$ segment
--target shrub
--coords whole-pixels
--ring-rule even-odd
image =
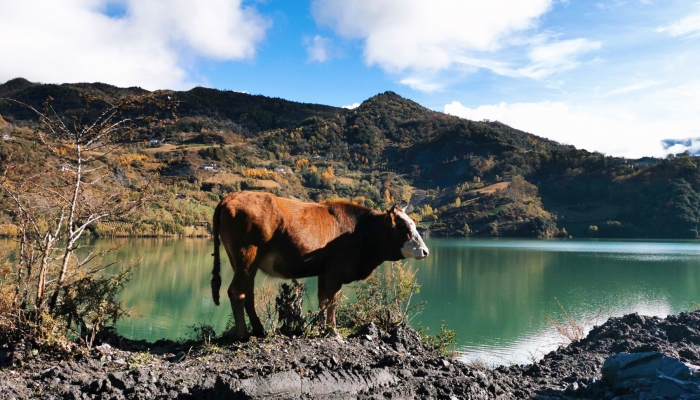
[[[126,139],[135,137],[142,126],[156,121],[152,117],[134,115],[145,108],[154,113],[173,108],[162,92],[140,96],[127,96],[106,105],[91,95],[85,95],[85,109],[60,115],[53,110],[50,97],[40,109],[12,99],[5,100],[27,109],[37,117],[40,126],[30,134],[38,146],[35,150],[36,156],[45,158],[46,162],[25,162],[10,166],[4,162],[0,171],[0,194],[5,208],[12,209],[13,223],[18,228],[13,266],[0,280],[0,342],[27,341],[31,344],[65,350],[74,346],[74,338],[89,348],[101,335],[109,333],[109,326],[127,313],[116,298],[130,277],[133,265],[111,276],[104,273],[108,265],[101,264],[103,252],[77,255],[82,235],[100,222],[129,215],[150,200],[151,188],[148,182],[121,187],[104,180],[105,155],[114,153]],[[143,156],[137,155],[122,162],[143,161]],[[23,153],[21,148],[13,148],[11,152]],[[93,115],[93,123],[83,119]]]
[[[279,294],[276,299],[276,310],[279,317],[280,327],[280,332],[287,336],[299,336],[303,334],[307,325],[307,321],[303,314],[303,298],[307,291],[305,284],[303,284],[296,280],[293,280],[291,285],[284,283],[281,284]]]
[[[447,330],[445,321],[441,321],[440,333],[433,335],[426,334],[429,328],[423,328],[420,324],[417,328],[418,333],[423,341],[445,356],[452,355],[456,352],[454,349],[457,335],[454,330],[448,329]]]
[[[602,306],[598,312],[590,318],[583,320],[579,320],[568,314],[568,313],[559,300],[555,296],[555,300],[562,312],[563,321],[561,322],[547,316],[543,316],[557,331],[561,336],[570,342],[576,342],[585,338],[588,330],[592,327],[605,311],[605,305]]]
[[[384,271],[376,273],[366,280],[357,284],[356,289],[356,301],[351,303],[347,302],[340,302],[336,317],[338,326],[354,330],[372,322],[382,329],[387,330],[396,325],[409,322],[424,309],[424,303],[412,304],[412,296],[420,292],[420,286],[415,277],[417,271],[412,269],[402,262],[397,261]]]

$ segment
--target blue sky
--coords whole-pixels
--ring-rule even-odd
[[[275,0],[244,1],[236,0],[49,0],[26,2],[0,0],[0,36],[14,38],[5,42],[0,71],[0,82],[19,76],[34,81],[52,83],[101,81],[121,86],[140,86],[150,89],[187,89],[197,85],[338,106],[356,105],[374,94],[390,90],[432,109],[476,120],[497,120],[529,132],[606,154],[636,157],[700,150],[700,41],[700,2],[667,0],[625,0],[582,1],[568,0],[320,0],[301,1]]]

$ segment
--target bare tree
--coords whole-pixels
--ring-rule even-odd
[[[53,318],[60,314],[68,326],[77,323],[83,331],[90,330],[93,338],[100,326],[99,315],[116,318],[124,313],[120,307],[109,309],[92,309],[93,317],[86,317],[85,311],[92,308],[76,303],[75,298],[86,296],[85,290],[90,287],[96,297],[115,296],[114,288],[95,283],[109,283],[98,275],[108,266],[98,262],[102,254],[86,250],[80,257],[76,252],[80,247],[79,240],[90,226],[99,221],[127,215],[149,200],[149,180],[132,186],[115,184],[106,161],[114,151],[150,125],[164,122],[157,117],[170,110],[174,114],[176,104],[165,91],[136,96],[127,96],[110,102],[85,94],[85,107],[77,113],[58,113],[53,109],[51,97],[38,109],[26,103],[11,99],[4,100],[34,112],[39,122],[31,137],[38,145],[33,154],[42,156],[28,163],[13,162],[12,156],[4,160],[0,177],[0,192],[3,196],[2,203],[6,211],[15,217],[19,233],[15,240],[19,243],[14,274],[14,294],[10,309],[14,314],[13,327],[22,326],[24,322],[31,322],[35,328],[47,314]],[[114,281],[112,286],[124,284]],[[144,111],[152,115],[145,116]]]

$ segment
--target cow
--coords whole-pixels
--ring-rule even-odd
[[[245,322],[244,310],[247,312],[254,335],[263,338],[266,334],[254,308],[254,280],[258,269],[271,276],[290,279],[318,277],[318,297],[320,310],[324,311],[326,327],[337,334],[335,317],[336,301],[342,285],[368,278],[377,267],[385,261],[396,261],[407,258],[424,259],[430,252],[416,229],[416,224],[403,210],[395,205],[383,213],[347,201],[331,201],[320,204],[280,198],[268,193],[244,191],[230,194],[219,203],[214,212],[212,231],[214,239],[214,264],[211,285],[215,304],[219,306],[219,293],[221,284],[219,247],[222,242],[234,271],[234,277],[228,289],[235,325],[235,335],[243,341],[249,337]]]

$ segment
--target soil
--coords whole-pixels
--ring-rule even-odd
[[[664,394],[645,392],[643,388],[621,389],[601,377],[604,361],[617,353],[657,352],[688,364],[700,364],[700,311],[670,316],[664,319],[633,314],[608,320],[604,325],[594,328],[585,339],[552,352],[535,364],[504,366],[492,369],[466,364],[442,355],[424,343],[416,331],[406,326],[395,327],[391,332],[380,332],[373,324],[341,341],[334,338],[289,338],[281,335],[261,340],[251,339],[248,343],[180,344],[163,340],[151,343],[115,338],[81,355],[63,359],[18,345],[0,348],[0,386],[0,398],[85,399],[161,399],[277,398],[281,399],[334,398],[424,398],[461,399],[526,398],[549,399],[640,399],[663,398]],[[692,381],[689,394],[700,386],[696,381]],[[688,394],[681,398],[700,399],[700,395]]]

